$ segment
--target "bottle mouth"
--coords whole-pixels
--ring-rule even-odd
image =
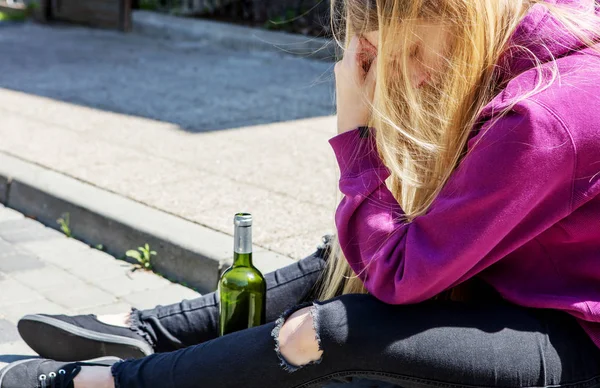
[[[252,215],[249,213],[236,213],[234,217],[234,224],[235,226],[248,227],[252,225]]]

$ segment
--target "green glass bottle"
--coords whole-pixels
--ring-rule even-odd
[[[237,213],[234,218],[234,254],[233,265],[222,274],[218,286],[218,290],[220,305],[220,315],[219,332],[221,336],[229,333],[264,324],[266,320],[266,282],[264,277],[257,268],[252,265],[252,215],[245,213]]]

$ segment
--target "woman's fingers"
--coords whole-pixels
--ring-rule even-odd
[[[358,71],[358,59],[360,55],[359,47],[361,42],[357,36],[353,36],[350,41],[348,46],[345,51],[344,56],[341,62],[345,72],[346,77],[350,77],[352,79],[356,82],[360,81]]]
[[[355,61],[356,57],[359,52],[360,40],[357,36],[353,36],[350,41],[348,46],[344,54],[343,60],[346,64],[351,66]]]

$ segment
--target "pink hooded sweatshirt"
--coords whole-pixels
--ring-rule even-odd
[[[499,67],[501,74],[511,80],[506,87],[481,113],[482,125],[473,129],[467,154],[426,214],[409,223],[397,221],[404,212],[384,183],[390,173],[377,154],[372,134],[357,129],[337,136],[330,140],[341,170],[340,189],[344,196],[336,212],[338,237],[347,260],[372,295],[389,304],[410,304],[424,301],[473,277],[479,277],[498,291],[506,300],[522,306],[562,310],[576,317],[595,343],[600,347],[600,54],[588,48],[564,29],[542,4],[537,4],[528,13],[513,35],[513,43],[528,47],[548,68],[556,60],[560,75],[549,88],[518,103],[507,116],[490,125],[492,119],[517,96],[534,88],[539,76],[530,57],[517,50],[506,56]],[[600,6],[592,0],[547,0],[552,3],[591,7]]]

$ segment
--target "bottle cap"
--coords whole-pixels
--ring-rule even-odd
[[[252,215],[248,213],[237,213],[234,218],[234,225],[236,226],[247,227],[252,226]]]

